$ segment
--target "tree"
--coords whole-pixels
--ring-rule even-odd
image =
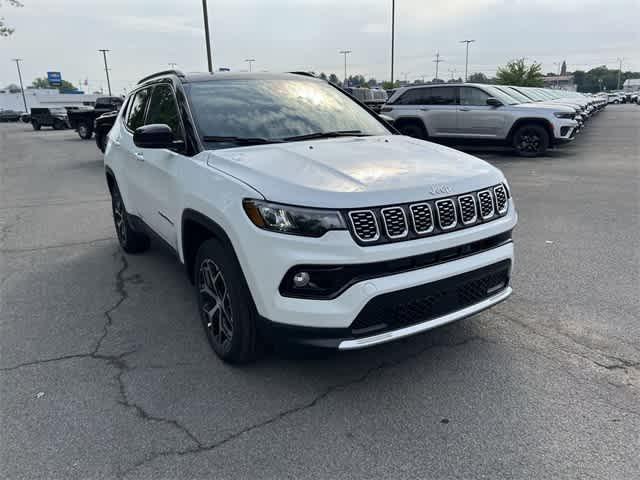
[[[14,29],[8,26],[4,21],[4,17],[0,17],[0,37],[7,37],[11,35],[14,31]],[[11,6],[17,7],[21,7],[24,5],[17,0],[0,0],[0,6],[1,8],[4,2]]]
[[[335,73],[331,73],[328,78],[329,82],[337,85],[341,83],[336,74]]]
[[[468,76],[468,82],[473,83],[478,83],[485,84],[489,83],[489,78],[484,74],[480,72],[476,72],[478,73],[473,73]]]
[[[541,64],[535,62],[527,66],[524,58],[520,58],[509,62],[503,67],[498,68],[496,76],[497,83],[506,85],[525,86],[531,86],[536,87],[544,85],[541,71]]]
[[[390,81],[386,81],[382,82],[382,88],[386,90],[392,90],[390,89],[400,88],[400,82],[401,81],[397,80],[392,84]]]
[[[326,80],[327,80],[327,75],[323,72],[321,72],[319,76],[321,79]]]
[[[561,63],[561,68],[560,75],[567,75],[567,70],[566,61],[563,60],[562,65]]]
[[[371,88],[375,87],[378,83],[376,79],[375,78],[371,78],[367,81],[367,85]]]
[[[586,72],[579,70],[573,72],[574,80],[579,92],[598,92],[604,90],[615,90],[617,86],[618,69],[610,70],[604,65],[592,69]],[[621,84],[627,79],[636,78],[640,78],[640,72],[634,72],[628,71],[621,73]]]
[[[35,88],[56,88],[56,87],[52,87],[46,78],[37,78],[33,80],[32,85]],[[76,88],[72,83],[65,80],[62,80],[60,87],[57,87],[60,90],[75,90]]]

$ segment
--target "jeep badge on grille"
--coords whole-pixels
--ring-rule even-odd
[[[432,195],[440,195],[449,194],[453,192],[453,188],[447,185],[432,185],[430,188],[429,193]]]

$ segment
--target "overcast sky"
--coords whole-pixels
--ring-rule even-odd
[[[585,69],[604,64],[615,69],[618,57],[624,57],[623,70],[640,70],[640,0],[511,0],[396,0],[396,78],[432,78],[435,72],[434,55],[438,50],[445,61],[440,64],[441,78],[450,78],[453,69],[456,77],[464,74],[464,46],[458,40],[475,39],[470,49],[469,71],[493,75],[497,67],[510,59],[521,57],[542,62],[545,72],[558,70],[555,63],[566,59],[569,70]],[[25,8],[0,7],[0,15],[17,30],[11,38],[0,38],[0,87],[17,82],[15,66],[10,60],[14,57],[23,57],[23,76],[26,83],[48,71],[61,71],[63,78],[75,84],[88,77],[90,90],[107,87],[99,48],[108,48],[113,92],[119,94],[128,89],[143,75],[165,68],[172,61],[185,71],[206,71],[206,62],[200,0],[22,0]],[[246,58],[255,58],[254,71],[314,70],[343,75],[342,48],[351,50],[347,72],[387,80],[390,75],[390,34],[391,0],[208,0],[214,67],[228,67],[234,70],[247,70]]]

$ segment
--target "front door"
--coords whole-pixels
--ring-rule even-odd
[[[487,99],[491,96],[479,88],[462,86],[460,89],[460,97],[458,111],[458,129],[461,135],[466,137],[483,138],[495,138],[499,136],[504,129],[506,113],[502,107],[498,107],[487,105]]]

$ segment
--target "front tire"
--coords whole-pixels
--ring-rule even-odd
[[[93,132],[89,126],[86,123],[82,122],[78,124],[77,129],[78,135],[83,139],[88,140],[92,138]]]
[[[194,270],[196,291],[200,316],[208,340],[213,350],[223,361],[231,363],[246,363],[255,359],[258,352],[257,315],[251,299],[251,295],[239,265],[233,253],[224,245],[216,239],[210,239],[202,243],[198,251]]]
[[[33,120],[32,123],[33,128],[35,131],[39,131],[41,128],[41,126],[39,122],[35,120]]]
[[[404,135],[415,138],[426,140],[428,136],[425,128],[416,122],[409,123],[404,123],[397,127],[400,132]]]
[[[96,133],[96,134],[95,138],[97,147],[104,153],[106,149],[107,144],[108,134],[102,134]]]
[[[515,132],[513,139],[513,146],[518,154],[523,157],[537,157],[545,154],[549,146],[550,139],[548,133],[544,127],[537,125],[524,125]]]
[[[129,217],[117,185],[114,185],[112,189],[112,208],[114,223],[119,243],[125,252],[133,254],[144,252],[149,248],[150,242],[149,238],[145,234],[136,231],[131,228]]]
[[[53,125],[53,129],[56,130],[61,130],[65,128],[65,126],[64,122],[57,120],[56,120]]]

